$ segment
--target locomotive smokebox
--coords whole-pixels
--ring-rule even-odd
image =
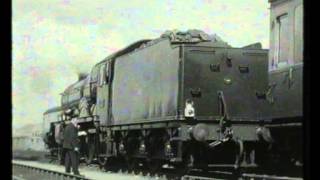
[[[190,136],[196,140],[202,142],[206,141],[208,139],[209,135],[209,130],[207,125],[201,123],[199,124],[198,124],[190,129]]]

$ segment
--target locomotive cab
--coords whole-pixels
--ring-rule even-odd
[[[289,117],[295,119],[302,116],[302,101],[303,103],[302,94],[303,55],[303,5],[302,0],[294,0],[290,1],[286,0],[270,0],[271,7],[270,26],[270,41],[269,64],[269,87],[271,92],[272,100],[269,110],[266,114],[271,119],[278,119],[282,121]]]
[[[287,162],[286,166],[302,167],[302,156],[303,140],[302,131],[303,109],[303,43],[303,0],[269,0],[270,4],[270,40],[269,63],[269,74],[268,78],[269,82],[268,92],[269,98],[269,103],[263,109],[265,119],[269,119],[273,122],[265,126],[270,130],[270,134],[273,139],[272,148],[269,150],[272,157],[280,162]],[[301,173],[301,169],[295,171]]]

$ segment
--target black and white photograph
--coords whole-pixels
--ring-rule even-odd
[[[304,0],[133,0],[129,1],[113,0],[12,0],[12,180],[114,180],[154,180],[303,180],[304,168],[304,82]]]

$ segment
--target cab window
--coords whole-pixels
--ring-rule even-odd
[[[107,63],[105,67],[105,81],[106,79],[105,83],[108,84],[109,80],[109,63]]]
[[[295,8],[295,12],[294,17],[295,15],[294,26],[294,55],[296,63],[298,62],[302,62],[303,60],[303,8],[302,4]]]
[[[288,64],[290,41],[289,43],[290,37],[289,38],[290,33],[289,30],[290,26],[289,25],[288,14],[285,14],[278,16],[276,19],[274,27],[274,39],[275,37],[274,46],[275,47],[274,58],[273,56],[276,66],[276,67],[280,67],[284,66]]]
[[[99,86],[101,86],[105,84],[106,83],[106,79],[105,74],[106,64],[104,64],[100,66],[99,71]]]

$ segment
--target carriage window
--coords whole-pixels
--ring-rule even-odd
[[[288,61],[289,49],[289,25],[288,16],[287,14],[283,14],[285,15],[278,16],[276,20],[275,31],[275,47],[274,45],[275,49],[274,60],[276,63],[278,67],[280,67],[284,65],[287,65]]]
[[[295,14],[294,31],[294,53],[296,54],[294,54],[296,62],[302,62],[303,58],[303,9],[302,5],[300,5],[295,8]]]

